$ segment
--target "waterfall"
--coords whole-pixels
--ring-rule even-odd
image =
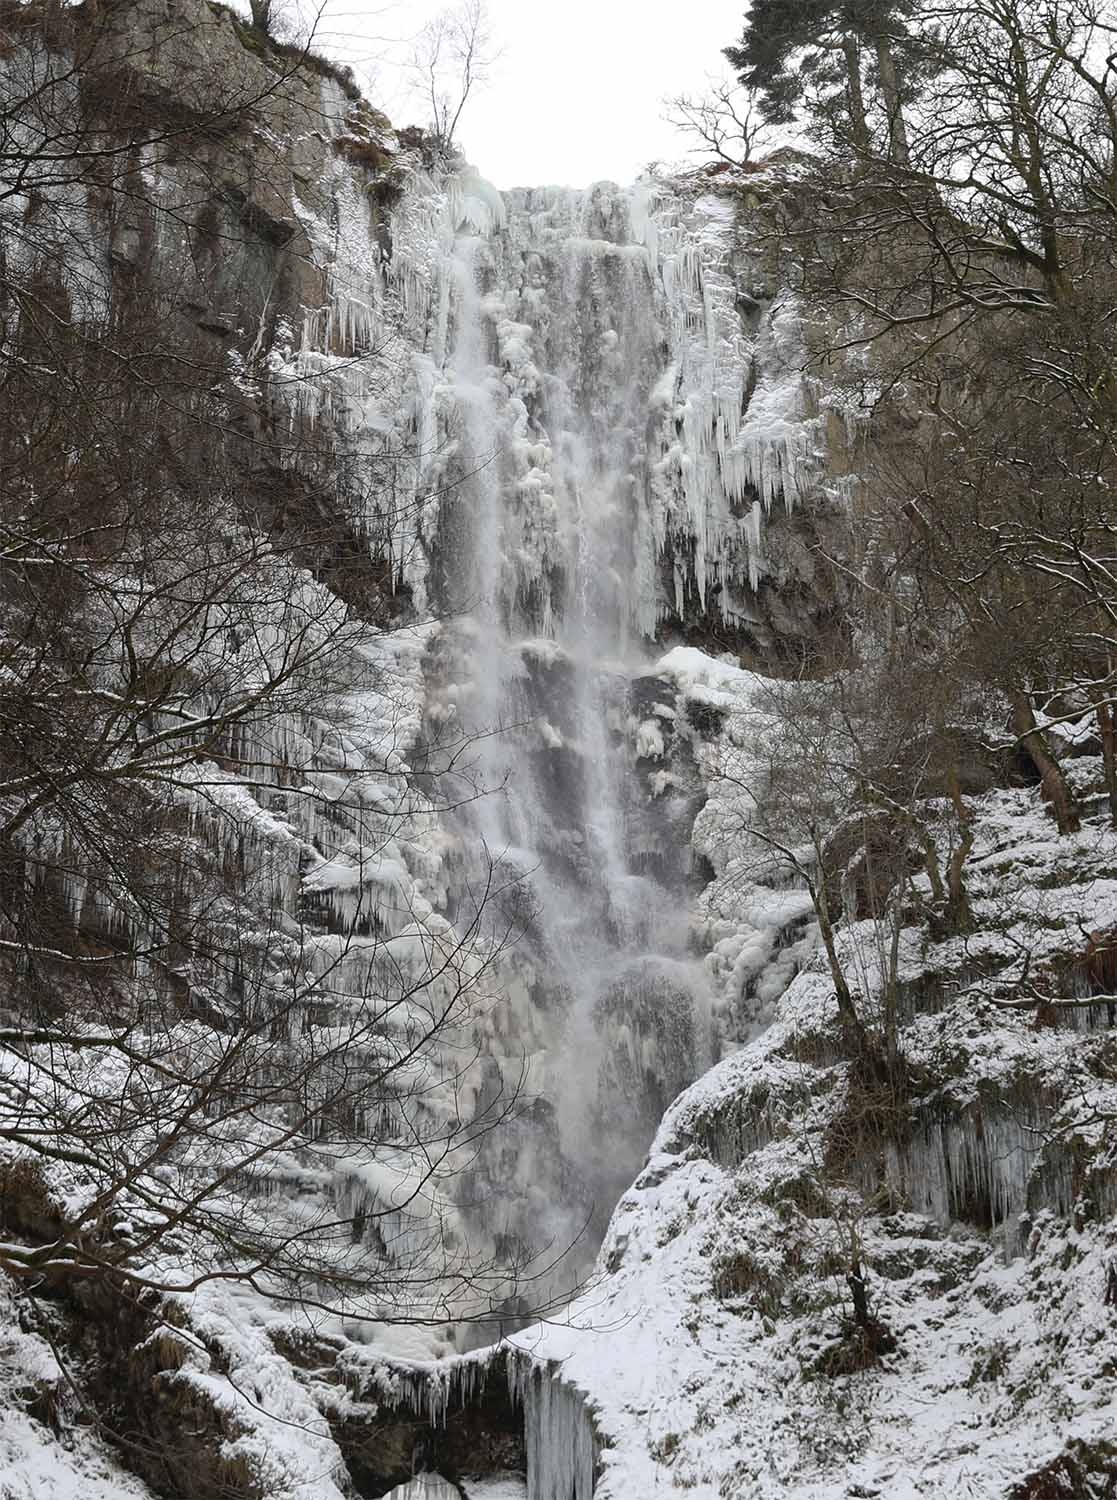
[[[364,529],[382,546],[423,630],[422,731],[393,752],[441,811],[422,862],[403,846],[391,872],[413,880],[404,903],[446,918],[483,968],[489,1000],[454,1047],[479,1054],[440,1104],[453,1120],[494,1120],[514,1098],[514,1118],[457,1160],[455,1242],[518,1268],[490,1335],[568,1293],[590,1270],[616,1200],[636,1175],[665,1107],[717,1054],[708,973],[692,921],[695,894],[710,872],[692,851],[691,831],[705,792],[699,723],[660,660],[680,638],[764,637],[755,588],[782,561],[767,552],[763,518],[822,485],[823,421],[806,384],[795,303],[770,291],[742,248],[738,200],[706,178],[497,193],[467,166],[436,179],[415,166],[392,216],[386,256],[343,190],[330,222],[300,206],[300,221],[325,269],[330,307],[313,315],[274,368],[286,377],[332,327],[345,354],[330,355],[329,398],[298,419],[325,424],[352,467],[385,457],[393,482],[363,487]],[[332,859],[308,878],[319,906],[342,907],[369,877]],[[367,290],[363,268],[379,265],[381,284]]]
[[[616,1199],[636,1173],[665,1105],[710,1061],[710,1011],[699,958],[688,948],[689,850],[672,837],[643,772],[661,752],[654,721],[634,701],[658,654],[664,512],[660,433],[664,382],[671,374],[671,309],[634,195],[601,184],[587,192],[517,191],[486,234],[465,221],[444,258],[444,292],[431,298],[447,321],[440,389],[444,428],[426,480],[445,494],[432,548],[436,603],[447,613],[431,715],[474,746],[464,773],[458,762],[462,867],[456,893],[458,919],[478,889],[498,887],[497,912],[521,931],[504,969],[509,1008],[500,1076],[513,1087],[518,1047],[533,1057],[530,1118],[516,1125],[511,1172],[506,1137],[481,1154],[470,1187],[489,1206],[498,1193],[505,1244],[558,1254],[588,1226],[568,1275],[587,1271]]]

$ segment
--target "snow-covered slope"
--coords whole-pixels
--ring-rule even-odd
[[[901,973],[908,1014],[900,1032],[907,1082],[902,1093],[877,1096],[842,1056],[832,984],[820,954],[790,985],[769,1028],[684,1092],[668,1112],[645,1167],[615,1211],[594,1287],[569,1312],[569,1326],[542,1326],[517,1337],[584,1398],[598,1435],[599,1497],[624,1497],[678,1488],[702,1497],[1013,1497],[1109,1495],[1116,1477],[1117,1230],[1112,1222],[1117,1164],[1117,1088],[1113,1081],[1112,1003],[1090,1006],[1082,978],[1084,935],[1117,922],[1117,838],[1098,816],[1073,838],[1058,838],[1036,792],[1022,788],[973,799],[978,831],[971,862],[976,931],[938,945],[914,927],[906,932]],[[879,948],[871,923],[858,923],[841,933],[842,960],[868,980],[863,997],[871,1008]],[[1051,1004],[1013,1007],[1010,997],[1025,957]],[[875,1330],[855,1322],[850,1276],[862,1278]],[[1075,768],[1080,785],[1099,782],[1100,763],[1083,760]]]

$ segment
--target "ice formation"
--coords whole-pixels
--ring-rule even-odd
[[[524,1409],[528,1468],[527,1500],[593,1500],[596,1440],[584,1395],[562,1379],[560,1368],[526,1355],[510,1360],[509,1369],[512,1392]]]
[[[702,177],[499,194],[468,166],[435,175],[377,134],[406,185],[378,220],[344,152],[327,154],[324,186],[291,204],[320,297],[239,334],[228,360],[228,388],[266,416],[292,468],[320,442],[357,537],[380,565],[396,620],[353,636],[343,684],[320,707],[240,724],[221,761],[181,766],[176,790],[195,855],[240,878],[245,929],[294,957],[304,1002],[287,1025],[341,1038],[357,1027],[361,1067],[407,1058],[408,1037],[433,1014],[452,1015],[437,1042],[385,1089],[338,1139],[325,1120],[259,1168],[243,1140],[215,1128],[205,1145],[235,1171],[236,1212],[291,1216],[302,1231],[338,1218],[404,1261],[433,1243],[499,1255],[529,1268],[490,1297],[480,1338],[497,1338],[598,1263],[599,1280],[564,1322],[518,1332],[502,1350],[527,1434],[527,1500],[643,1495],[668,1479],[699,1496],[784,1494],[823,1460],[809,1449],[817,1395],[790,1373],[823,1356],[816,1314],[834,1315],[833,1263],[855,1226],[880,1264],[873,1290],[922,1334],[936,1328],[938,1284],[988,1253],[969,1231],[992,1234],[997,1254],[960,1317],[983,1307],[993,1340],[1017,1335],[1040,1367],[1043,1338],[1005,1311],[1026,1278],[1011,1257],[1076,1254],[1099,1286],[1107,1251],[1099,1235],[1056,1246],[1050,1213],[1092,1222],[1116,1203],[1104,1124],[1114,1111],[1100,1081],[1080,1076],[1081,1114],[1065,1119],[1038,1088],[1024,1108],[1012,1081],[1072,1072],[1100,1017],[1084,1006],[1050,1036],[1002,1020],[973,1042],[972,1008],[997,999],[979,984],[941,1012],[917,1003],[927,955],[908,954],[908,1050],[950,1085],[914,1105],[906,1136],[818,1211],[815,1145],[846,1103],[849,1078],[832,1045],[831,989],[817,960],[810,897],[785,868],[764,868],[741,838],[764,684],[735,661],[660,639],[697,619],[739,625],[771,566],[766,522],[841,488],[829,475],[819,394],[807,379],[795,300],[766,286],[743,247],[738,198]],[[273,1465],[275,1494],[344,1483],[334,1447],[305,1392],[242,1308],[211,1298],[192,1305],[193,1325],[225,1347],[248,1395],[230,1397],[204,1351],[183,1363],[181,1380],[244,1417],[243,1450]],[[377,1322],[409,1310],[370,1293],[337,1366],[353,1385],[438,1426],[483,1389],[493,1351],[456,1354],[452,1289],[434,1295],[449,1331],[393,1333]],[[1021,920],[1104,925],[1117,909],[1110,848],[1052,846],[1032,808],[991,798],[973,863],[991,890],[1003,850],[1028,845],[1047,881],[1014,893]],[[949,1388],[959,1428],[980,1428],[988,1411],[958,1394],[959,1348],[911,1376],[918,1395],[886,1387],[932,1477],[922,1494],[950,1493],[963,1470],[939,1461],[919,1410]],[[296,614],[345,646],[345,610],[308,568],[276,565],[276,601],[256,610],[262,658],[282,652]],[[30,827],[35,852],[64,869],[60,897],[75,924],[130,923],[45,818]],[[433,1170],[423,1145],[519,1093],[519,1110],[502,1131]],[[80,315],[101,316],[118,244],[66,268]],[[876,1410],[878,1456],[854,1460],[840,1493],[881,1494],[898,1466]],[[877,1170],[905,1211],[851,1219],[860,1185]],[[1014,949],[992,910],[970,949],[1008,969]],[[320,116],[337,140],[356,127],[340,89],[323,79]],[[80,202],[63,194],[53,206],[67,243],[95,244]],[[522,1496],[518,1478],[462,1479],[467,1497]],[[220,975],[192,974],[190,1004],[220,1010]],[[270,1451],[251,1404],[301,1433]],[[145,167],[155,203],[176,195],[174,166]],[[419,1473],[398,1500],[435,1500],[443,1481]],[[283,765],[284,785],[260,786],[235,766]],[[0,221],[2,249],[18,256],[18,201]],[[157,252],[172,263],[182,247],[157,211]],[[1008,1482],[1013,1462],[981,1428],[988,1460]],[[1073,1415],[1084,1435],[1102,1420],[1083,1397]],[[851,965],[872,934],[844,931]],[[938,956],[955,979],[966,968],[958,953]],[[196,1018],[186,1018],[182,1044],[198,1045]],[[251,673],[232,647],[223,669]]]

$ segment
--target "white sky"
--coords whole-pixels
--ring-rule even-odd
[[[745,0],[487,0],[492,32],[502,52],[489,81],[469,102],[458,129],[458,141],[473,164],[498,187],[556,184],[583,186],[602,177],[629,183],[651,161],[684,158],[688,143],[663,121],[664,98],[683,92],[702,93],[709,76],[724,76],[721,48],[733,42],[741,32]],[[404,61],[412,38],[430,15],[448,6],[435,0],[326,0],[315,43],[317,49],[352,64],[371,98],[398,124],[425,123],[422,105],[408,98]]]

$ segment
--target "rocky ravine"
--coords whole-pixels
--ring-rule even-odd
[[[198,808],[200,836],[261,877],[310,944],[345,934],[358,898],[390,889],[420,924],[446,922],[484,844],[529,884],[544,918],[501,970],[502,1001],[478,1038],[491,1082],[532,1054],[538,1102],[471,1184],[505,1196],[507,1239],[546,1219],[552,1234],[624,1193],[605,1236],[594,1284],[566,1317],[462,1358],[457,1331],[309,1326],[233,1286],[120,1311],[91,1292],[8,1299],[1,1350],[0,1495],[300,1497],[384,1493],[418,1467],[435,1468],[474,1494],[526,1466],[529,1495],[552,1500],[688,1489],[710,1496],[967,1494],[1009,1500],[1117,1494],[1113,1446],[1112,1013],[1089,999],[1082,935],[1114,927],[1117,847],[1099,822],[1057,841],[1032,788],[994,785],[975,798],[974,933],[936,944],[914,923],[903,932],[903,1081],[883,1089],[845,1059],[805,892],[761,870],[735,805],[770,674],[819,663],[842,628],[840,579],[822,558],[840,546],[858,431],[803,374],[803,333],[776,276],[748,246],[748,194],[704,179],[500,196],[468,167],[426,156],[329,68],[292,67],[218,5],[144,0],[99,10],[104,45],[82,107],[133,142],[142,192],[75,191],[66,208],[89,251],[72,292],[106,300],[137,279],[157,293],[187,353],[223,367],[226,426],[263,534],[279,536],[310,587],[378,632],[372,687],[357,702],[363,732],[339,752],[389,810],[370,843],[367,813],[307,815],[232,771],[220,819]],[[513,769],[514,793],[471,818],[442,819],[413,774],[448,723],[478,729],[513,724],[481,767],[492,786]],[[75,1186],[8,1153],[0,1187],[5,1233],[38,1244]],[[357,1218],[383,1202],[356,1174],[326,1183],[295,1159],[244,1192],[255,1201],[319,1193]],[[275,753],[326,789],[339,746],[311,715],[274,732]],[[215,79],[234,125],[151,167],[144,137],[213,112]],[[1004,1008],[1022,935],[1048,978],[1049,1010]],[[879,942],[871,923],[847,921],[839,942],[871,1012]],[[616,1142],[615,1159],[587,1186],[586,1117]],[[593,1047],[593,1088],[572,1093],[563,1060]],[[661,1110],[678,1090],[644,1168],[638,1166]],[[591,936],[556,980],[555,953]],[[449,1198],[469,1234],[486,1229]]]

